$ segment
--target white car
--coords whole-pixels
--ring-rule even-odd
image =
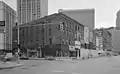
[[[45,59],[48,60],[53,60],[56,59],[52,56],[45,56]]]

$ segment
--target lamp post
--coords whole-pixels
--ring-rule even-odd
[[[19,53],[20,51],[19,46],[20,48],[20,43],[19,38],[20,40],[19,35],[19,22],[18,17],[16,21],[17,25],[17,37],[18,35],[17,40],[18,48],[17,52]]]

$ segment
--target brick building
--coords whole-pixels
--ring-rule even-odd
[[[29,22],[25,24],[20,25],[20,40],[21,48],[25,50],[26,49],[27,49],[26,53],[27,51],[32,52],[37,52],[35,53],[31,53],[33,54],[37,56],[37,55],[41,57],[46,55],[61,56],[77,56],[77,51],[73,48],[75,48],[75,41],[78,41],[82,43],[81,41],[84,41],[84,26],[81,24],[72,19],[64,14],[60,13],[55,13],[57,14],[51,14],[53,15],[46,16],[42,18]],[[16,37],[12,38],[15,40],[18,38],[16,38],[17,33],[17,29],[15,28],[14,28],[13,32],[14,34],[12,35]],[[39,54],[38,49],[41,48],[40,51],[41,51]],[[81,43],[80,47],[82,45]],[[80,52],[79,50],[78,52]],[[29,56],[31,56],[30,54]]]

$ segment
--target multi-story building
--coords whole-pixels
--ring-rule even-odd
[[[45,53],[45,55],[48,54],[52,53],[52,55],[57,56],[77,56],[76,53],[77,55],[75,48],[75,44],[77,40],[79,42],[76,44],[80,45],[80,41],[84,41],[84,25],[81,24],[67,16],[61,13],[56,13],[58,14],[54,14],[47,16],[44,17],[27,23],[25,24],[20,25],[20,43],[22,48],[26,48],[29,49],[30,52],[34,50],[35,51],[39,47],[43,48],[44,50],[40,51],[43,53],[42,57]],[[14,31],[14,35],[16,33],[15,29]],[[13,38],[16,39],[18,38]],[[78,52],[80,52],[79,50]]]
[[[95,39],[96,43],[96,50],[100,50],[100,38],[98,34],[96,32],[96,41]]]
[[[96,28],[95,33],[97,33],[99,37],[100,42],[99,40],[100,44],[99,42],[100,46],[100,49],[103,49],[105,51],[111,51],[112,49],[112,34],[110,32],[103,28],[99,29],[97,29]]]
[[[117,13],[116,18],[117,16],[116,21],[116,27],[119,28],[120,28],[120,9]]]
[[[120,54],[120,38],[119,40],[120,34],[120,28],[116,27],[118,28],[112,27],[105,29],[110,32],[112,35],[112,42],[111,40],[112,44],[112,50],[113,52],[117,52],[118,53],[119,52]]]
[[[1,35],[0,33],[0,38],[3,38],[0,40],[4,40],[0,42],[3,42],[1,43],[0,44],[1,47],[0,48],[6,50],[12,50],[12,29],[15,25],[16,15],[15,9],[14,11],[12,8],[2,1],[0,1],[0,31]],[[4,42],[4,45],[3,43]]]
[[[84,29],[84,45],[85,43],[84,47],[85,45],[85,49],[89,49],[89,28],[85,26]]]
[[[89,30],[89,49],[93,49],[93,30]]]
[[[17,0],[17,9],[18,15],[17,15],[19,23],[19,24],[23,24],[33,20],[35,20],[47,15],[48,15],[48,0]]]

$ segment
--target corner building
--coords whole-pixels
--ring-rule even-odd
[[[2,1],[0,1],[0,38],[4,38],[2,39],[0,39],[0,50],[2,50],[11,51],[12,49],[12,29],[15,25],[16,15],[15,9],[14,11],[12,8]],[[1,23],[4,22],[3,24]]]
[[[43,57],[47,55],[58,56],[56,57],[65,56],[77,56],[77,51],[75,49],[75,42],[76,40],[81,41],[85,40],[84,39],[84,26],[81,24],[72,19],[64,14],[60,13],[55,13],[57,14],[51,14],[53,15],[46,16],[37,20],[32,21],[25,24],[20,25],[20,40],[21,48],[24,48],[24,50],[28,49],[30,58],[32,55],[32,54],[36,56],[36,58],[39,54],[41,58],[42,57]],[[77,33],[78,31],[81,34],[78,40]],[[38,51],[39,48],[41,48],[40,50],[40,54]],[[14,33],[15,35],[15,30]]]

